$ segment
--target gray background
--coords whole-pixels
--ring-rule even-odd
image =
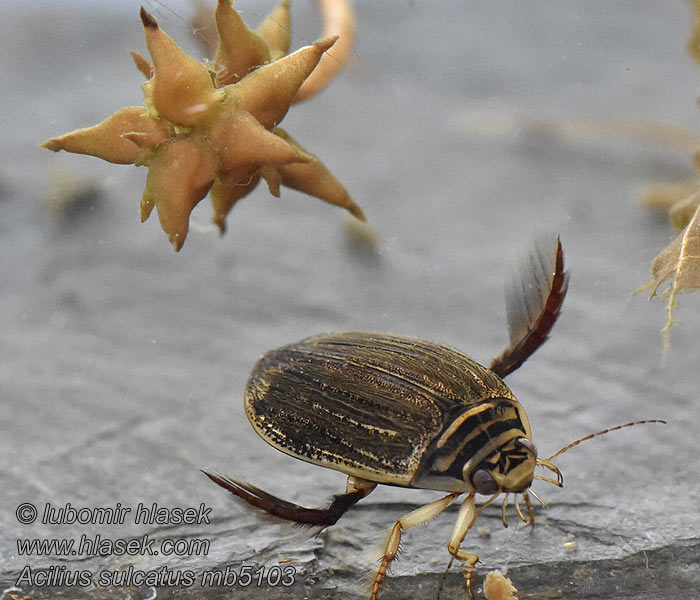
[[[537,598],[697,598],[700,548],[698,505],[698,295],[683,296],[666,365],[660,366],[664,305],[630,293],[646,281],[651,259],[673,236],[665,218],[651,215],[635,203],[642,184],[693,177],[688,145],[644,140],[645,125],[634,134],[583,135],[583,124],[635,119],[697,129],[699,69],[684,52],[692,18],[686,2],[556,0],[526,3],[357,2],[359,29],[355,54],[343,74],[320,96],[291,110],[283,125],[341,179],[382,237],[377,254],[353,240],[343,211],[287,190],[276,200],[260,189],[233,210],[226,236],[218,239],[207,200],[196,209],[183,251],[174,254],[156,220],[138,224],[138,206],[146,170],[42,150],[37,145],[49,137],[98,122],[122,106],[141,103],[140,80],[126,50],[144,51],[138,1],[117,3],[2,3],[0,57],[3,74],[0,185],[0,580],[7,589],[24,566],[99,570],[169,566],[172,570],[275,565],[291,557],[298,574],[293,588],[159,588],[158,598],[359,597],[365,592],[390,524],[437,493],[380,488],[319,537],[248,510],[201,476],[199,467],[216,469],[308,506],[319,506],[344,488],[344,476],[285,457],[258,438],[246,421],[241,398],[248,373],[262,352],[317,332],[354,328],[393,331],[448,342],[486,363],[507,344],[502,282],[539,233],[561,234],[572,276],[569,294],[552,339],[508,382],[527,410],[543,456],[591,431],[638,418],[665,418],[669,425],[636,427],[586,444],[559,459],[567,483],[562,491],[541,483],[533,488],[550,503],[534,529],[500,526],[497,507],[477,525],[493,531],[488,539],[471,531],[463,546],[482,557],[478,581],[492,568],[506,569],[522,593]],[[149,504],[212,507],[212,524],[196,526],[19,525],[14,511],[21,502],[86,507]],[[208,556],[83,558],[17,557],[16,538],[99,535],[104,538],[188,536],[211,540]],[[456,514],[453,510],[407,535],[381,597],[433,598],[449,556],[445,547]],[[176,40],[192,52],[187,3],[145,1],[145,5]],[[149,598],[150,589],[61,590],[25,589],[30,597]],[[321,31],[313,3],[299,1],[294,8],[294,48],[311,42]],[[94,191],[69,211],[52,209],[57,173]],[[256,25],[272,3],[238,1],[245,19]],[[452,567],[444,597],[463,595],[459,568]],[[578,551],[564,549],[565,535],[574,534]]]

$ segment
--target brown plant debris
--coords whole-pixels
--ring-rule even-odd
[[[665,348],[668,349],[670,329],[674,322],[673,312],[676,305],[678,293],[682,290],[700,289],[700,189],[694,194],[682,202],[683,206],[678,209],[674,224],[677,228],[685,223],[680,233],[676,237],[653,261],[651,279],[640,291],[651,289],[650,299],[655,296],[661,284],[668,279],[672,280],[666,292],[669,297],[667,308],[668,316],[666,324],[663,330]],[[688,210],[687,205],[695,205],[694,211]],[[689,219],[685,221],[686,216],[693,212]]]
[[[142,8],[141,17],[152,64],[136,52],[132,53],[136,66],[149,79],[142,85],[145,105],[122,108],[99,124],[53,138],[41,145],[45,148],[92,155],[114,163],[148,166],[146,186],[141,203],[141,220],[145,221],[156,207],[162,228],[177,251],[182,247],[189,228],[189,217],[192,210],[209,192],[214,210],[213,220],[223,234],[226,227],[225,218],[236,202],[253,190],[262,178],[277,197],[280,185],[299,190],[346,209],[356,218],[364,220],[363,212],[352,200],[345,189],[316,156],[308,152],[278,125],[289,109],[303,83],[315,69],[325,52],[337,41],[331,36],[288,55],[289,31],[285,19],[289,3],[283,0],[255,33],[247,27],[233,8],[231,0],[218,0],[216,22],[219,39],[214,61],[205,65],[186,54],[158,25],[155,19]],[[282,24],[281,31],[274,29],[274,23]]]
[[[324,23],[323,37],[339,37],[332,50],[323,54],[318,66],[302,85],[294,100],[295,103],[307,100],[324,89],[343,67],[350,55],[353,46],[356,26],[354,12],[350,0],[316,0]],[[257,28],[256,32],[268,44],[271,59],[276,60],[287,54],[290,42],[289,34],[291,25],[290,12],[290,0],[282,0]],[[213,13],[203,0],[192,0],[195,4],[195,14],[191,21],[193,32],[204,53],[213,58],[217,50],[217,28]]]
[[[487,577],[485,578],[483,587],[485,596],[487,600],[518,600],[517,590],[510,580],[503,575],[499,570],[495,570],[488,573]]]
[[[684,200],[698,189],[700,189],[700,183],[695,178],[691,181],[676,183],[656,183],[645,186],[641,194],[640,200],[643,206],[655,211],[665,212],[669,212],[674,205],[679,202]]]
[[[700,0],[690,0],[690,3],[693,9],[694,15],[694,23],[690,38],[687,45],[688,51],[695,60],[696,62],[700,63]]]
[[[654,297],[662,283],[670,279],[670,285],[663,293],[668,296],[667,313],[667,321],[662,331],[664,342],[664,352],[668,351],[670,339],[670,329],[674,322],[674,312],[679,292],[683,290],[692,290],[700,288],[700,181],[696,180],[673,185],[656,185],[648,189],[641,201],[649,208],[668,211],[672,226],[678,234],[674,240],[656,256],[652,264],[650,280],[638,292],[651,290],[650,299]],[[690,0],[694,15],[693,29],[687,46],[689,53],[696,62],[700,63],[700,0]],[[700,151],[696,150],[694,156],[695,167],[700,171]]]
[[[352,50],[355,33],[355,20],[350,0],[318,0],[319,7],[324,23],[324,37],[337,36],[338,40],[332,51],[323,56],[318,67],[303,84],[295,101],[300,102],[310,98],[326,87],[344,65]]]

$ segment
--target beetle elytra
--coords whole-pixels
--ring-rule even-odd
[[[539,459],[526,412],[502,379],[523,364],[546,339],[557,317],[568,286],[560,240],[548,250],[538,249],[512,286],[507,301],[510,345],[486,368],[458,350],[424,340],[380,333],[352,332],[318,335],[264,354],[252,371],[245,392],[245,411],[255,431],[270,445],[293,457],[347,474],[346,493],[336,496],[326,509],[310,509],[279,499],[247,483],[203,470],[212,481],[254,506],[276,517],[323,528],[333,524],[353,505],[381,484],[449,492],[443,497],[408,513],[392,526],[371,590],[371,600],[375,600],[388,568],[398,552],[402,531],[431,520],[465,494],[447,547],[450,555],[465,564],[468,595],[473,599],[472,578],[478,556],[459,547],[484,508],[504,493],[502,511],[504,526],[509,494],[514,494],[516,511],[523,522],[535,523],[529,493],[542,502],[529,487],[535,478],[563,486],[563,476],[552,460],[570,448],[591,437],[643,421],[625,424],[580,439],[546,459]],[[547,468],[554,476],[534,475],[537,466]],[[477,508],[475,494],[489,495],[489,499]],[[527,517],[520,508],[519,496],[525,500]]]

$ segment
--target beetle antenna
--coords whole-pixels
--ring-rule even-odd
[[[556,480],[538,475],[535,476],[536,479],[548,482],[558,487],[563,487],[563,476],[559,468],[552,463],[553,460],[569,450],[583,442],[602,435],[628,427],[641,424],[656,423],[666,424],[666,421],[657,419],[651,419],[647,420],[640,420],[612,427],[590,434],[578,439],[562,448],[551,456],[545,459],[537,459],[536,465],[547,468],[556,475]]]
[[[548,458],[537,461],[538,465],[544,466],[556,472],[558,471],[550,462],[567,451],[583,442],[602,435],[631,426],[650,423],[659,423],[666,424],[666,421],[657,419],[650,419],[648,420],[640,420],[616,426],[599,431],[595,433],[589,434],[575,441],[564,447]]]

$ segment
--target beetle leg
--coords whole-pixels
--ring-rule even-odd
[[[475,498],[474,493],[470,493],[465,499],[460,508],[458,516],[452,534],[448,543],[448,550],[452,556],[461,561],[465,566],[466,571],[465,575],[468,595],[470,600],[474,599],[472,587],[472,577],[475,570],[475,566],[479,559],[477,555],[460,549],[460,546],[464,538],[473,525],[479,515],[476,513]]]
[[[376,600],[379,588],[389,566],[395,558],[399,548],[402,532],[409,528],[424,524],[448,508],[456,499],[461,493],[452,493],[446,496],[421,507],[409,513],[397,521],[392,528],[387,541],[383,558],[372,587],[371,600]]]
[[[533,507],[528,493],[524,491],[523,495],[525,502],[527,510],[528,516],[528,522],[534,529],[535,521],[534,509]]]
[[[334,496],[333,501],[326,509],[311,509],[283,500],[247,483],[238,481],[222,475],[202,470],[205,475],[214,482],[251,505],[264,511],[273,516],[305,525],[318,525],[324,528],[333,524],[353,505],[372,491],[377,485],[362,481],[365,485],[353,486],[350,492]]]
[[[507,514],[508,498],[508,493],[504,494],[504,499],[502,505],[501,512],[502,522],[504,527],[507,528],[508,526]]]
[[[365,495],[369,494],[377,485],[377,483],[350,475],[347,480],[346,489],[346,494],[361,491],[365,493]]]
[[[529,518],[526,518],[519,504],[519,498],[517,494],[515,494],[515,505],[518,516],[523,523],[530,523]],[[523,496],[527,496],[527,492],[523,492]]]
[[[564,270],[564,260],[561,242],[558,238],[553,252],[544,248],[538,248],[531,256],[520,277],[514,279],[507,297],[508,324],[510,335],[510,344],[503,353],[492,361],[490,369],[502,378],[515,370],[533,354],[547,339],[550,332],[560,313],[562,304],[568,288],[568,274]]]

